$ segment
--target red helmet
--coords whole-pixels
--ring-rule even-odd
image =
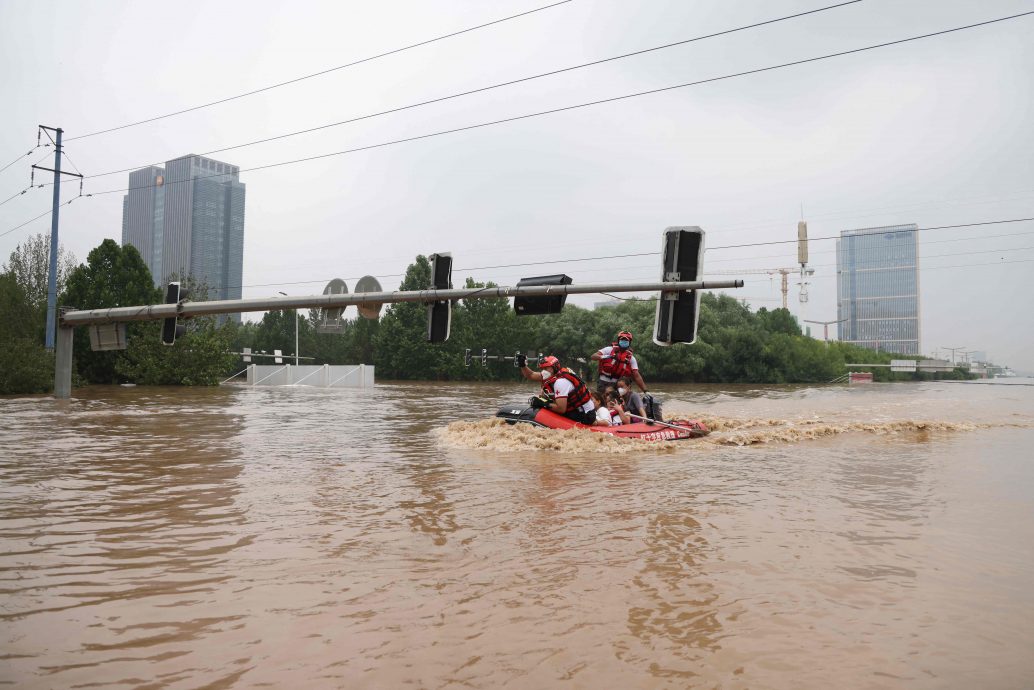
[[[547,356],[540,360],[539,365],[538,365],[540,369],[549,368],[553,368],[555,373],[560,367],[560,363],[558,358],[554,356]]]
[[[625,339],[629,340],[630,344],[633,339],[633,337],[631,333],[627,331],[623,331],[618,333],[617,338],[618,340]]]

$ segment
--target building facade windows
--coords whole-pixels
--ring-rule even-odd
[[[245,185],[238,180],[238,167],[199,156],[189,155],[166,162],[164,168],[155,166],[130,173],[130,190],[123,201],[123,244],[135,246],[149,266],[156,286],[163,286],[175,275],[181,279],[190,276],[207,286],[209,299],[240,299],[242,286]],[[231,315],[233,319],[239,322],[240,315]]]
[[[841,340],[875,350],[912,355],[921,354],[917,225],[906,225],[843,231],[837,243],[837,285]]]

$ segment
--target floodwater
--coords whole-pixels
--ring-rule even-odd
[[[490,418],[497,408],[532,394],[530,384],[388,384],[361,392],[292,388],[91,388],[64,403],[45,398],[0,398],[0,683],[23,688],[953,688],[1031,688],[1034,676],[1034,386],[940,383],[829,387],[660,387],[668,416],[700,416],[717,431],[701,441],[649,443],[501,425]]]

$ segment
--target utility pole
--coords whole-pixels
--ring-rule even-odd
[[[824,325],[824,341],[828,343],[828,326],[832,324],[838,324],[847,321],[847,319],[843,319],[828,321],[809,320],[805,319],[804,321],[808,323],[812,323]]]
[[[295,366],[299,366],[299,346],[298,313],[297,307],[294,311],[295,331]],[[288,296],[286,292],[278,291],[280,295]]]
[[[953,348],[949,347],[941,346],[942,349],[946,350],[951,352],[952,358],[952,363],[955,364],[955,353],[964,351],[965,347],[957,347]]]
[[[60,196],[60,183],[62,174],[70,175],[82,179],[82,175],[61,172],[62,139],[63,129],[55,128],[39,125],[40,129],[44,131],[54,144],[55,150],[54,169],[49,169],[34,165],[31,168],[54,172],[54,182],[51,237],[49,260],[48,289],[45,345],[46,349],[53,350],[55,346],[56,318],[56,292],[59,218]],[[52,130],[56,135],[56,139],[49,136]]]

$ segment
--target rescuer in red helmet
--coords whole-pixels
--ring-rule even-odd
[[[629,331],[620,331],[615,342],[591,355],[591,359],[599,363],[599,377],[596,390],[602,391],[609,386],[615,386],[620,378],[627,377],[633,380],[643,393],[647,394],[647,389],[638,368],[636,360],[630,347],[633,337]]]
[[[527,359],[525,355],[518,355],[516,364],[520,367],[521,375],[526,379],[541,382],[543,395],[539,397],[532,397],[531,406],[549,410],[583,424],[592,425],[596,419],[595,407],[586,384],[571,370],[561,366],[557,356],[545,356],[539,363],[539,371],[536,372],[527,367]]]

